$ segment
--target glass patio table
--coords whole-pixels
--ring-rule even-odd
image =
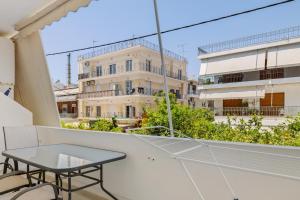
[[[118,199],[103,187],[103,166],[104,164],[120,160],[125,159],[126,155],[125,153],[108,150],[87,147],[83,146],[68,144],[54,144],[52,145],[48,145],[10,150],[2,151],[2,155],[6,157],[25,164],[27,165],[27,175],[39,181],[45,182],[45,172],[50,172],[55,174],[56,185],[58,189],[68,192],[68,199],[71,200],[73,192],[99,184],[103,191],[111,197],[116,200]],[[79,176],[90,180],[93,182],[80,187],[72,188],[72,178]],[[31,166],[40,169],[39,176],[38,178],[30,174],[29,166]],[[87,174],[98,171],[100,174],[100,178],[93,177]],[[67,188],[63,187],[61,176],[67,178]]]

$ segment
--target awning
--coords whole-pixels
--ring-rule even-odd
[[[254,98],[264,98],[265,94],[265,89],[260,88],[260,89],[255,88],[253,89],[231,89],[225,88],[227,89],[219,90],[204,90],[200,92],[200,99],[206,100],[223,99],[235,99]]]
[[[76,12],[80,7],[84,7],[89,5],[92,0],[34,0],[27,1],[13,0],[5,0],[0,2],[0,11],[1,15],[0,22],[0,35],[14,35],[17,33],[24,37],[44,28],[47,25],[49,25],[55,21],[57,21],[64,17],[70,12]]]
[[[66,102],[73,101],[77,101],[77,95],[68,95],[64,96],[57,96],[56,98],[56,102]]]

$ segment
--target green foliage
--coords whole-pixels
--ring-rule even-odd
[[[257,143],[263,144],[282,145],[300,146],[300,115],[293,118],[288,118],[286,122],[277,126],[270,128],[263,127],[262,123],[263,117],[253,112],[253,114],[249,120],[242,119],[238,120],[233,117],[227,117],[227,123],[218,123],[214,122],[214,117],[213,113],[206,109],[192,109],[187,106],[177,103],[174,95],[170,94],[171,108],[174,128],[177,132],[193,138],[198,138],[210,140],[217,140],[238,142]],[[145,109],[145,114],[142,123],[142,127],[161,126],[168,127],[167,106],[164,98],[158,98],[156,101],[157,107],[150,107]],[[165,135],[169,134],[166,130],[161,128],[159,129],[149,129],[137,132],[140,134]]]
[[[105,119],[99,119],[93,122],[95,123],[92,123],[91,128],[93,130],[100,131],[117,132],[122,132],[123,130],[123,129],[117,126],[116,119],[113,118],[112,121]]]

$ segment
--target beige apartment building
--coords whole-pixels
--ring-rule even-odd
[[[160,56],[158,46],[142,39],[132,41],[110,46],[97,50],[85,55],[80,56],[78,60],[79,66],[79,75],[78,79],[79,87],[78,104],[79,110],[79,119],[110,118],[114,116],[120,119],[129,120],[134,120],[142,117],[145,107],[154,105],[155,95],[163,90],[163,79]],[[179,101],[187,104],[187,84],[186,71],[187,61],[182,57],[168,50],[164,50],[165,63],[167,72],[167,79],[170,92],[174,93]]]

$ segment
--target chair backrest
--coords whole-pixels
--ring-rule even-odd
[[[4,131],[3,133],[4,127],[0,126],[0,150],[1,152],[5,150],[5,146]],[[4,161],[3,160],[3,158],[0,154],[0,162]]]
[[[17,127],[4,127],[3,132],[4,132],[5,148],[6,150],[13,149],[22,148],[39,146],[37,130],[35,126],[19,126]]]

